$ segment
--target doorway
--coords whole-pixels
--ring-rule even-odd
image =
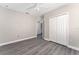
[[[42,22],[42,18],[40,17],[37,22],[37,39],[42,39],[42,33],[43,35],[42,30],[43,23]]]

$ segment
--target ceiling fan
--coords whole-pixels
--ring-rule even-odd
[[[38,12],[39,12],[39,8],[37,3],[34,3],[32,6],[26,9],[26,10],[28,10],[24,13],[29,14],[31,13],[27,11],[30,10],[32,9]]]

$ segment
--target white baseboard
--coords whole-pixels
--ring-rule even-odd
[[[44,37],[44,40],[50,41],[50,40]]]
[[[68,45],[67,47],[68,47],[75,50],[79,51],[79,48],[72,46]]]
[[[67,47],[75,50],[79,51],[79,48],[69,45],[67,45]],[[44,40],[50,41],[52,41],[48,39],[44,37]],[[61,43],[61,45],[62,45],[62,44]],[[66,46],[66,45],[65,44],[65,46]]]
[[[12,41],[4,43],[1,43],[0,46],[7,45],[12,43],[19,42],[25,40],[26,40],[37,37],[38,36],[34,36],[32,37],[21,39],[19,39]]]

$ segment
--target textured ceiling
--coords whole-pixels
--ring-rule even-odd
[[[10,9],[20,12],[26,13],[37,16],[40,16],[46,13],[59,7],[65,5],[64,3],[0,3],[0,6]]]

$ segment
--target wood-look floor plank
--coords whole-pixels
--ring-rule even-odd
[[[62,45],[58,44],[54,42],[51,42],[43,40],[41,36],[38,36],[38,38],[33,38],[29,40],[25,40],[23,41],[10,44],[3,46],[0,47],[0,55],[79,55],[79,51],[74,50]]]

